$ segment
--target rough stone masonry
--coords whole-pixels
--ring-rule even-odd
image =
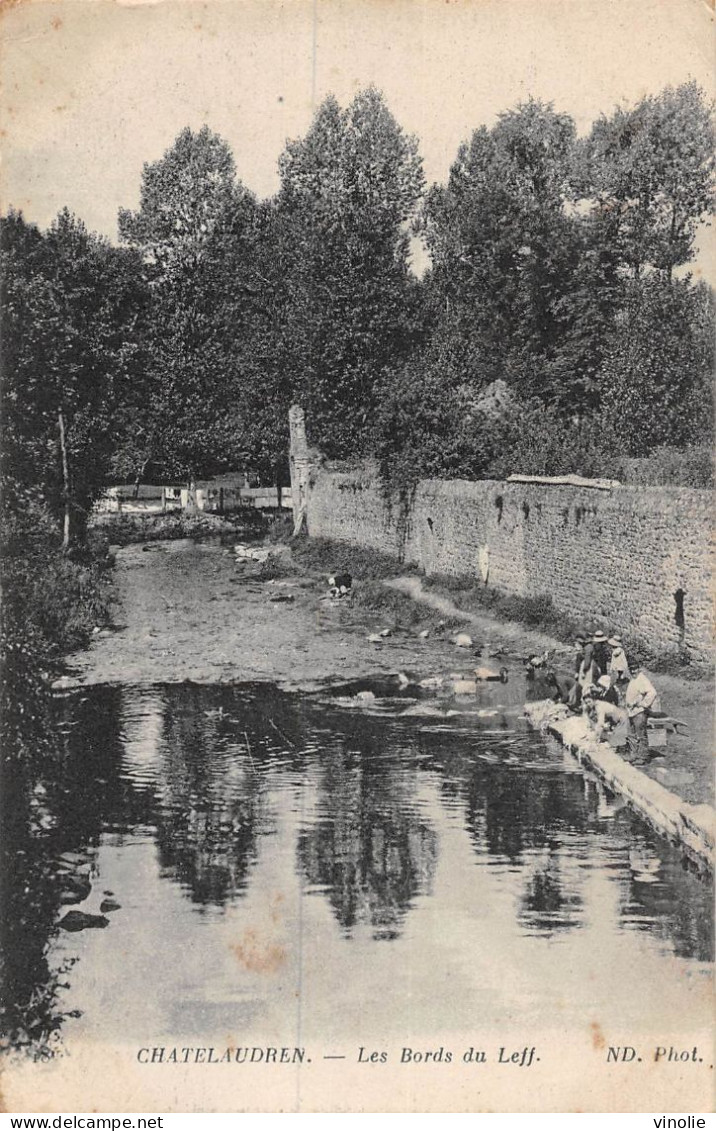
[[[472,578],[503,592],[521,596],[550,595],[555,607],[579,619],[598,618],[656,651],[688,650],[693,660],[709,663],[713,654],[713,610],[711,584],[712,492],[685,488],[604,487],[539,482],[421,480],[408,506],[384,496],[376,474],[369,470],[344,473],[315,471],[308,496],[308,533],[388,553],[430,575],[438,573]]]

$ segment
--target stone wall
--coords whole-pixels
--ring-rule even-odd
[[[505,592],[522,596],[550,595],[555,606],[578,619],[594,619],[658,651],[688,648],[695,660],[710,660],[713,640],[713,614],[710,565],[712,514],[712,492],[681,488],[616,487],[609,489],[561,484],[484,481],[475,482],[427,480],[420,483],[407,510],[396,500],[386,505],[378,482],[369,472],[335,473],[321,470],[311,488],[308,506],[308,533],[390,553],[426,572],[472,577]]]

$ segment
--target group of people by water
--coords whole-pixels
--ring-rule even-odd
[[[576,636],[573,678],[567,681],[560,680],[548,663],[549,653],[526,660],[529,676],[534,677],[536,669],[546,667],[546,680],[556,701],[565,702],[572,711],[586,714],[594,725],[599,741],[607,737],[616,748],[625,747],[630,761],[637,765],[647,763],[651,757],[648,739],[648,721],[650,717],[663,716],[657,691],[636,655],[627,660],[621,636],[616,633],[610,636],[598,628],[594,632],[580,631]],[[329,597],[334,600],[352,595],[352,575],[338,572],[328,577]]]
[[[574,677],[565,688],[552,672],[547,677],[557,700],[565,701],[572,711],[585,713],[593,723],[599,740],[609,736],[611,743],[617,747],[626,746],[629,760],[636,764],[644,764],[649,760],[648,719],[662,714],[657,691],[635,655],[628,661],[620,635],[607,636],[605,632],[598,630],[592,633],[580,632],[575,638]]]

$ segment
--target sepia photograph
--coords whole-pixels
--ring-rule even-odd
[[[700,0],[4,0],[0,6],[1,901],[0,1110],[9,1113],[711,1113],[714,1108],[714,324],[716,171],[714,3]]]

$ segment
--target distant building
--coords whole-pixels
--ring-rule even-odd
[[[279,495],[275,487],[248,486],[257,478],[247,471],[232,471],[204,480],[197,480],[189,487],[173,484],[123,484],[109,486],[94,506],[97,513],[164,513],[175,510],[221,514],[247,507],[271,510],[292,508],[290,488],[283,488]]]

